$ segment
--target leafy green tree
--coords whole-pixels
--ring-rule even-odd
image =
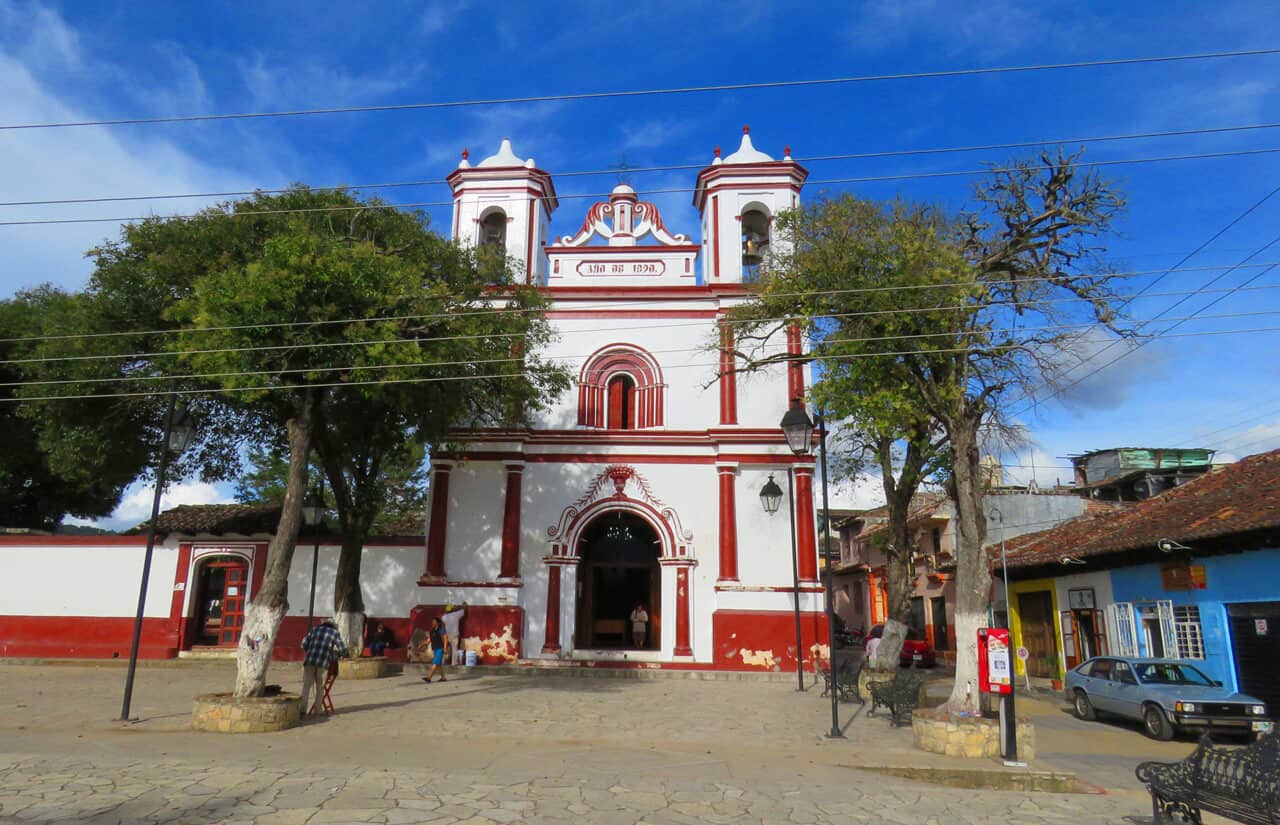
[[[846,197],[806,207],[806,212],[844,211],[844,217],[828,224],[828,233],[799,233],[763,289],[793,294],[793,316],[820,325],[823,319],[841,316],[838,359],[856,361],[852,374],[866,373],[868,389],[847,388],[867,396],[868,419],[883,422],[883,433],[901,438],[922,415],[936,422],[945,435],[949,464],[948,488],[956,507],[957,546],[956,629],[958,658],[955,685],[947,706],[954,710],[976,710],[976,630],[985,625],[991,590],[991,571],[983,550],[986,532],[979,461],[984,436],[1006,425],[1007,413],[1030,391],[1055,382],[1099,327],[1127,335],[1117,316],[1111,272],[1102,264],[1103,240],[1123,208],[1123,199],[1109,181],[1075,166],[1075,157],[1061,152],[1015,162],[995,171],[975,188],[973,209],[955,215],[933,208],[900,203],[884,205]],[[828,260],[823,254],[832,248],[839,252]]]
[[[886,625],[873,665],[885,669],[896,669],[910,616],[916,574],[914,560],[917,547],[910,529],[911,505],[922,484],[933,474],[932,462],[946,442],[939,423],[904,390],[911,384],[903,364],[894,354],[901,336],[917,335],[943,321],[935,312],[921,313],[913,295],[895,288],[925,281],[934,273],[961,262],[957,255],[939,256],[930,239],[950,234],[944,218],[936,211],[903,203],[883,205],[848,197],[817,202],[779,217],[779,235],[787,240],[788,252],[770,262],[772,275],[761,283],[754,301],[736,310],[736,335],[748,364],[759,365],[791,357],[768,349],[787,325],[801,326],[811,342],[809,358],[820,364],[819,376],[811,388],[812,401],[841,426],[833,445],[832,470],[846,476],[872,471],[879,474],[887,506],[887,522],[875,545],[886,555]],[[885,330],[884,340],[866,341],[868,320]]]
[[[199,393],[201,427],[211,432],[188,466],[236,467],[244,445],[288,455],[280,523],[270,546],[264,582],[248,611],[238,654],[237,696],[260,693],[281,620],[287,610],[286,589],[313,449],[333,491],[343,542],[336,610],[348,617],[348,639],[361,614],[358,555],[377,515],[394,496],[385,472],[445,438],[451,426],[484,420],[515,424],[568,383],[564,371],[535,355],[551,334],[541,312],[546,301],[535,289],[512,285],[505,261],[482,258],[429,232],[426,217],[340,191],[314,191],[298,187],[280,195],[259,195],[186,218],[153,219],[125,228],[121,238],[92,252],[97,265],[88,291],[100,324],[112,330],[153,332],[71,342],[94,356],[73,363],[103,396],[120,391],[123,381],[136,381],[139,394],[173,387]]]

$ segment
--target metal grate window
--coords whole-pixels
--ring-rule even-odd
[[[1178,659],[1205,659],[1205,652],[1199,610],[1197,605],[1178,605],[1173,608],[1174,620],[1174,627]]]

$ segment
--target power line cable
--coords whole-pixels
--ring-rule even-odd
[[[878,159],[913,156],[1031,148],[1052,145],[1081,144],[1230,133],[1279,128],[1280,123],[1254,124],[1109,135],[1049,139],[988,144],[819,155],[793,158],[797,163],[808,163]],[[280,194],[293,191],[289,188],[258,188],[250,190],[241,190],[67,198],[0,202],[0,207],[59,205],[204,198],[243,197],[258,194]],[[443,185],[448,184],[448,179],[430,179],[307,187],[312,192],[351,191]],[[628,174],[674,171],[686,171],[707,168],[708,164],[704,162],[627,168]],[[555,172],[553,178],[611,175],[617,174],[618,169],[607,169]]]
[[[92,378],[44,379],[8,382],[0,382],[0,387],[23,387],[47,385],[92,384],[168,380],[187,380],[266,375],[282,375],[320,372],[374,370],[405,368],[456,366],[471,364],[524,362],[523,355],[496,359],[469,359],[458,361],[379,364],[344,364],[333,366],[311,366],[261,370],[195,374],[119,376]],[[338,347],[355,347],[367,344],[382,345],[393,343],[418,343],[434,339],[397,338],[385,340],[345,342],[325,342],[311,345],[299,344],[192,351],[192,354],[217,354],[231,352],[260,352]],[[902,335],[836,339],[832,343],[840,344],[916,340],[938,337],[973,336],[991,334],[992,330],[961,330]],[[1018,332],[1036,332],[1096,327],[1096,322],[1022,327]],[[1280,314],[1280,309],[1203,316],[1198,320],[1220,320]],[[649,350],[650,355],[664,355],[705,352],[707,347]],[[439,340],[489,339],[518,336],[519,332],[490,335],[449,336]],[[576,363],[590,358],[589,354],[553,356],[554,360]],[[819,359],[837,356],[810,354]],[[79,356],[76,358],[93,358],[97,356]],[[632,329],[653,329],[649,326]],[[786,319],[767,319],[779,322]]]
[[[438,376],[424,378],[387,379],[364,381],[346,381],[292,385],[270,384],[248,387],[220,387],[178,390],[157,390],[96,394],[0,398],[0,403],[22,403],[43,401],[104,399],[153,396],[215,394],[243,392],[277,391],[284,389],[310,388],[315,389],[358,386],[389,385],[412,383],[430,383],[459,380],[480,380],[494,378],[531,377],[528,373],[515,372],[483,375]],[[969,352],[968,347],[913,350],[822,356],[828,360],[854,360],[911,355],[957,353]],[[1280,326],[1174,333],[1165,337],[1179,338],[1280,332]],[[721,363],[717,362],[676,364],[668,365],[665,369],[718,368]],[[996,350],[1017,348],[1021,344],[1014,343],[1003,345],[994,345],[988,349]],[[478,363],[470,360],[465,365]],[[365,370],[371,367],[358,367]]]
[[[1193,160],[1232,158],[1265,155],[1280,153],[1280,147],[1241,150],[1078,162],[1071,165],[1075,168],[1096,168],[1120,165],[1136,165]],[[907,173],[887,175],[837,178],[806,181],[806,186],[885,182],[905,180],[918,180],[974,176],[1016,171],[1018,167],[989,167],[981,169]],[[430,201],[280,209],[241,210],[224,213],[230,217],[239,217],[281,214],[331,213],[379,209],[412,209],[453,206],[452,201]],[[190,219],[201,216],[196,214],[127,216],[94,218],[28,218],[0,221],[0,226],[28,226],[97,223],[130,223],[158,218],[169,219]],[[696,187],[671,187],[638,191],[637,195],[675,194],[696,192]],[[557,200],[580,199],[607,199],[612,193],[598,192],[556,195]],[[530,200],[543,200],[541,196]]]
[[[1175,55],[1099,59],[1083,61],[849,76],[817,79],[765,81],[662,88],[552,94],[495,98],[287,110],[155,117],[141,117],[0,125],[0,131],[198,122],[416,110],[432,110],[519,104],[608,99],[766,89],[812,87],[875,82],[929,79],[995,74],[1005,74],[1088,68],[1199,61],[1272,55],[1280,53],[1280,49],[1252,49]]]
[[[0,338],[0,343],[22,343],[188,334],[197,334],[252,329],[257,330],[371,323],[390,321],[417,321],[509,313],[562,312],[567,310],[516,307],[500,309],[439,313],[413,314],[203,327],[120,331]],[[913,287],[903,286],[803,291],[776,293],[774,298],[843,295],[841,294],[905,290]],[[832,317],[855,317],[932,312],[957,307],[952,302],[932,306],[864,311],[840,314]],[[652,328],[652,323],[644,326],[557,330],[561,334],[580,334]],[[458,340],[495,337],[525,337],[528,333],[494,333],[418,340]],[[1149,294],[1145,297],[1168,297],[1236,290],[1199,289],[1191,291],[1174,291]],[[1026,301],[1026,305],[1033,306],[1076,302],[1084,299],[1072,297]],[[1107,274],[1108,279],[1137,277],[1167,270],[1142,270]],[[719,322],[730,326],[785,320],[778,318],[726,320]],[[635,307],[634,301],[592,305],[592,311]],[[685,323],[663,323],[663,328],[687,326],[705,326],[705,320]],[[919,284],[913,288],[937,288],[968,285],[964,282],[948,284]],[[1217,271],[1226,265],[1185,268],[1185,272]],[[1280,289],[1280,284],[1244,288],[1249,291]],[[148,357],[164,353],[131,353],[137,357]],[[1271,262],[1247,265],[1246,268],[1272,266]],[[1051,279],[1047,278],[1020,279],[1019,283]],[[1014,283],[1010,281],[994,281],[991,285]],[[407,296],[396,296],[387,300],[398,300]],[[0,365],[17,362],[0,360]]]

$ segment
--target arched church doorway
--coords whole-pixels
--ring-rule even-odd
[[[215,555],[200,559],[196,578],[197,586],[194,603],[195,621],[191,644],[201,646],[237,646],[243,625],[248,592],[249,562],[242,557],[231,555]]]
[[[634,649],[657,650],[660,645],[661,583],[660,540],[654,529],[643,519],[633,514],[619,510],[601,515],[585,529],[580,540],[579,555],[577,614],[575,647],[587,649]],[[633,638],[630,616],[637,603],[643,605],[650,619],[643,645],[637,646]]]

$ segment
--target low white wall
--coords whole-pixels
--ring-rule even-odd
[[[0,545],[0,614],[27,616],[77,616],[130,617],[135,616],[146,545],[141,539],[137,545],[106,544],[98,545]],[[158,546],[154,548],[144,616],[164,619],[169,616],[178,555],[177,546]]]

